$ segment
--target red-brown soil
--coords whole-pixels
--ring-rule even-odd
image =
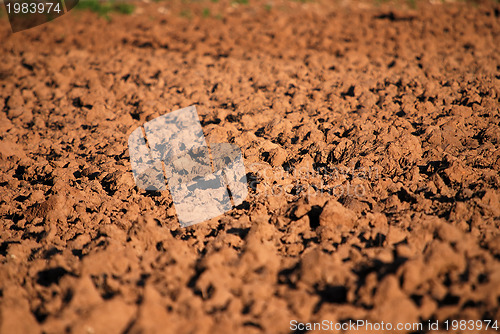
[[[248,5],[201,2],[190,4],[170,2],[139,4],[133,15],[111,14],[109,21],[89,12],[75,11],[43,26],[12,35],[4,14],[0,27],[0,333],[290,333],[290,321],[344,321],[350,319],[406,323],[453,319],[500,319],[500,18],[500,4],[493,2],[432,4],[418,1],[415,9],[403,3],[376,4],[357,2],[252,2]],[[235,142],[243,152],[251,188],[246,203],[218,218],[184,229],[179,227],[169,192],[148,193],[135,187],[128,154],[127,137],[134,129],[155,116],[196,104],[208,142]],[[330,177],[310,172],[319,168],[330,169]],[[203,17],[203,7],[210,7],[210,17]]]

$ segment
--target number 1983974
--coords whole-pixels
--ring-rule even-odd
[[[8,14],[14,13],[15,14],[40,14],[57,13],[61,13],[62,10],[59,3],[41,2],[17,2],[13,3],[7,3],[5,4]]]

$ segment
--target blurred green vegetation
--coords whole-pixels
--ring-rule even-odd
[[[112,0],[108,1],[92,0],[80,0],[78,4],[74,9],[83,10],[89,10],[109,20],[109,14],[114,12],[122,14],[131,14],[135,11],[135,6],[129,2],[118,1]]]
[[[190,9],[182,9],[180,12],[180,16],[182,17],[189,18],[189,19],[193,17],[193,15]]]
[[[114,12],[124,14],[133,14],[135,7],[132,0],[81,0],[75,8],[82,10],[89,10],[96,13],[100,16],[109,20],[109,14]],[[210,18],[223,19],[222,14],[213,11],[214,8],[210,8],[210,3],[218,4],[223,0],[179,0],[184,4],[188,5],[195,4],[203,4],[205,6],[197,9],[185,8],[180,11],[179,16],[191,19],[196,15],[200,15],[204,18]],[[375,6],[387,5],[406,6],[416,10],[421,2],[429,0],[372,0]],[[229,3],[234,6],[241,5],[248,5],[252,4],[252,0],[229,0]],[[469,3],[473,6],[477,6],[480,0],[457,0],[457,2],[464,2]],[[273,7],[272,3],[268,3],[263,5],[264,10],[271,11]],[[293,2],[308,3],[317,1],[319,0],[288,0]],[[170,1],[172,0],[151,0],[154,2]],[[500,3],[500,0],[490,0],[495,2]],[[4,14],[0,9],[0,17]],[[444,3],[446,0],[440,0]]]

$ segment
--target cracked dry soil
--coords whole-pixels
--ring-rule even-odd
[[[500,111],[500,5],[496,2],[432,4],[418,1],[416,10],[400,3],[328,2],[257,2],[235,6],[224,0],[217,3],[142,3],[132,15],[112,14],[109,22],[89,12],[73,12],[43,26],[12,35],[5,16],[1,17],[0,112],[0,333],[290,333],[290,320],[306,321],[362,319],[397,323],[453,319],[500,319]],[[135,188],[127,147],[127,136],[141,124],[164,113],[196,104],[208,143],[227,142],[238,144],[244,156],[250,188],[246,203],[220,217],[185,229],[179,227],[168,191],[149,193]],[[345,171],[336,175],[298,174],[293,171],[313,171],[321,168]],[[205,5],[211,7],[212,18],[198,15]]]

